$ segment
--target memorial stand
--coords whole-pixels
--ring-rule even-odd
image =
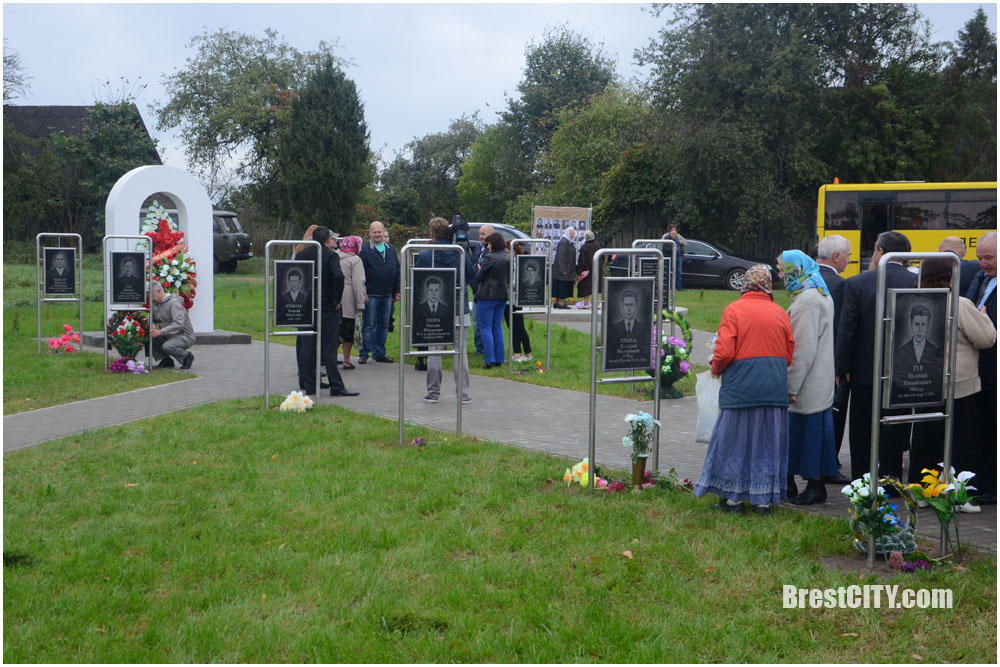
[[[322,266],[322,246],[318,241],[310,240],[295,241],[283,240],[271,240],[265,246],[265,321],[264,374],[264,410],[270,409],[269,396],[270,336],[313,336],[316,349],[315,382],[316,400],[318,404],[322,382],[320,372],[322,361],[321,320],[320,313],[322,290],[321,270]],[[287,324],[277,324],[276,310],[271,303],[272,290],[275,286],[271,270],[272,261],[271,254],[272,248],[283,246],[315,246],[317,260],[314,264],[321,268],[312,272],[312,319],[313,329],[304,331],[298,329],[294,331],[278,330],[279,326],[289,327],[297,325]],[[274,298],[277,302],[277,292]]]
[[[41,233],[36,236],[36,308],[38,353],[42,354],[42,330],[41,313],[42,303],[67,302],[77,302],[79,323],[78,332],[83,333],[83,305],[82,256],[83,252],[81,235],[74,233]],[[41,238],[52,238],[57,239],[57,243],[61,243],[61,239],[76,239],[76,246],[72,248],[76,257],[73,262],[74,274],[74,296],[70,297],[50,296],[46,294],[46,279],[43,275],[44,251],[50,249],[41,247]]]
[[[943,466],[941,481],[945,484],[951,483],[952,427],[955,377],[954,372],[956,360],[960,270],[960,259],[952,252],[903,253],[892,252],[881,257],[878,266],[875,319],[876,323],[874,348],[870,467],[872,472],[870,492],[874,509],[879,503],[877,491],[880,477],[878,473],[880,430],[880,425],[897,425],[940,420],[944,420]],[[889,262],[901,262],[928,259],[945,259],[952,262],[952,276],[947,323],[947,342],[943,373],[944,389],[943,411],[916,414],[914,408],[909,415],[882,416],[883,394],[891,390],[893,368],[883,369],[885,346],[886,342],[885,329],[895,318],[895,312],[886,313],[886,268]],[[873,533],[868,536],[867,555],[868,568],[874,567],[876,553],[876,537]],[[942,525],[940,541],[941,556],[946,555],[946,528]]]
[[[619,249],[599,249],[594,255],[591,274],[596,278],[600,277],[601,261],[606,256],[623,255],[655,257],[657,263],[655,276],[644,278],[612,279],[603,278],[603,287],[592,300],[594,304],[591,315],[591,363],[589,421],[589,488],[594,489],[594,471],[596,464],[596,404],[598,384],[611,384],[647,382],[652,381],[654,385],[653,396],[653,418],[659,422],[660,408],[660,386],[658,369],[662,336],[662,307],[653,308],[653,304],[664,304],[663,279],[664,259],[663,254],[658,248],[641,248]],[[609,307],[607,301],[611,291],[609,284],[610,280],[624,280],[634,284],[654,283],[656,297],[652,297],[648,307],[638,310],[652,316],[655,309],[656,334],[643,344],[653,352],[649,370],[652,377],[626,377],[598,378],[597,354],[600,349],[602,356],[602,368],[608,369],[609,327]],[[658,471],[659,441],[659,427],[655,426],[654,443],[653,471]],[[601,346],[598,345],[598,304],[600,304],[605,325],[601,335]],[[648,370],[631,367],[621,370]]]
[[[104,334],[104,366],[106,370],[109,366],[108,357],[109,344],[107,330],[110,313],[122,310],[142,311],[146,312],[149,326],[153,326],[151,309],[152,263],[153,241],[149,236],[141,235],[108,235],[103,238],[102,244],[103,274],[103,290],[104,316],[102,327]],[[145,250],[141,252],[144,256],[145,277],[144,286],[144,298],[140,301],[127,303],[141,303],[140,307],[124,309],[111,307],[125,302],[115,301],[113,291],[115,281],[114,276],[108,274],[114,272],[113,262],[108,262],[109,252],[109,241],[134,241],[145,246]],[[146,367],[150,368],[151,342],[144,346],[146,353]]]
[[[464,305],[467,301],[465,266],[466,249],[457,244],[419,243],[408,242],[401,250],[401,275],[399,343],[399,387],[398,424],[399,444],[404,445],[404,396],[406,357],[452,356],[458,370],[456,396],[457,409],[456,434],[462,435],[462,397],[464,393],[464,374],[461,367],[464,357],[467,334],[465,320]],[[413,283],[413,276],[415,257],[422,250],[449,252],[456,252],[463,258],[458,264],[458,290],[450,295],[452,299],[459,298],[460,302],[449,305],[450,322],[454,323],[457,316],[458,326],[451,325],[453,332],[457,327],[457,338],[452,350],[426,350],[410,351],[410,334],[412,325]],[[434,269],[434,253],[432,253],[432,265]]]
[[[549,370],[551,362],[551,301],[552,241],[548,239],[511,239],[510,244],[511,248],[509,265],[510,273],[509,282],[510,290],[508,330],[509,334],[507,349],[508,367],[508,373],[513,372],[513,327],[514,307],[520,305],[518,301],[521,280],[516,267],[518,256],[514,254],[514,245],[530,245],[530,256],[536,255],[535,246],[540,244],[544,249],[544,274],[543,278],[544,310],[521,310],[522,315],[539,313],[544,312],[546,316],[546,354],[545,369]]]

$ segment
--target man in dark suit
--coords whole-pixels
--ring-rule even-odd
[[[639,306],[639,295],[635,289],[627,288],[622,291],[620,299],[620,311],[621,319],[609,325],[605,347],[605,352],[608,356],[607,368],[632,367],[638,362],[647,363],[651,349],[651,330],[649,322],[641,320],[638,316]]]
[[[981,268],[978,261],[968,260],[964,259],[967,251],[965,243],[962,239],[956,236],[948,236],[939,245],[938,252],[952,252],[961,259],[959,294],[963,296],[967,294],[969,288],[974,278]]]
[[[414,310],[413,334],[414,340],[422,344],[443,343],[450,338],[454,327],[453,319],[454,315],[449,309],[449,304],[441,299],[443,287],[442,280],[434,275],[426,279],[423,288],[424,301],[416,306]]]
[[[834,317],[833,321],[834,341],[836,345],[838,327],[843,306],[845,279],[838,275],[844,271],[850,260],[851,244],[845,237],[837,235],[827,235],[818,243],[816,260],[819,266],[820,273],[827,285],[834,304]],[[833,411],[836,449],[838,460],[838,469],[840,468],[839,457],[847,418],[850,395],[850,384],[844,377],[837,387],[834,398]],[[831,484],[848,484],[851,480],[839,475],[833,477],[829,476],[824,477],[824,482]]]
[[[942,399],[944,360],[943,348],[927,338],[931,317],[930,309],[920,303],[911,307],[908,318],[910,324],[911,338],[895,348],[893,357],[892,390],[894,395],[900,394],[909,396],[912,402],[920,402],[920,396],[925,396],[927,401]]]
[[[277,309],[279,314],[278,322],[282,324],[299,324],[306,321],[306,305],[308,301],[308,293],[303,290],[303,275],[298,269],[290,269],[286,276],[286,289],[278,297]]]
[[[976,499],[977,504],[996,504],[997,481],[996,476],[997,437],[996,424],[997,396],[997,347],[995,342],[992,348],[979,351],[979,373],[982,386],[977,407],[982,418],[982,457],[983,469],[974,480],[974,485],[978,487],[980,494]],[[987,232],[978,241],[976,251],[981,269],[974,278],[966,295],[981,311],[987,313],[995,328],[997,323],[996,289],[997,277],[996,232]]]
[[[873,372],[877,279],[877,266],[883,255],[893,252],[910,252],[910,241],[901,233],[889,231],[878,236],[870,265],[872,269],[846,280],[843,287],[844,292],[835,345],[835,363],[838,383],[847,379],[851,385],[849,440],[852,478],[859,478],[870,471]],[[902,456],[908,444],[909,429],[904,426],[882,426],[880,433],[880,474],[887,474],[902,479]],[[890,262],[886,268],[886,288],[909,288],[914,286],[916,277],[899,262]],[[882,415],[899,414],[899,411],[883,411]]]
[[[332,396],[357,396],[358,392],[349,391],[344,385],[337,366],[337,346],[341,317],[340,305],[344,287],[344,275],[340,266],[339,257],[335,251],[337,241],[328,228],[319,225],[313,232],[312,239],[321,243],[321,254],[317,258],[317,249],[312,244],[296,255],[296,259],[315,262],[317,274],[322,282],[322,300],[319,306],[319,314],[321,325],[321,340],[317,342],[314,336],[296,336],[296,356],[300,389],[310,394],[316,393],[316,348],[320,348],[322,364],[326,366]]]

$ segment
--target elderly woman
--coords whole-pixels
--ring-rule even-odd
[[[807,505],[825,502],[827,495],[821,476],[837,476],[837,466],[832,407],[835,389],[833,330],[834,307],[832,298],[816,262],[800,250],[789,250],[782,253],[780,260],[785,286],[793,299],[788,312],[795,343],[793,358],[788,369],[789,428],[788,494],[792,504]],[[796,494],[794,478],[796,474],[807,480],[807,487],[802,494]]]
[[[979,425],[982,421],[996,416],[979,414],[976,394],[983,388],[978,368],[979,350],[991,348],[996,340],[997,333],[988,315],[976,309],[975,304],[965,297],[960,297],[958,312],[954,399],[954,411],[952,421],[952,467],[959,471],[983,472],[983,448],[996,446],[996,442],[984,442]],[[944,421],[914,423],[908,478],[911,483],[919,483],[923,476],[922,469],[938,467],[943,458]],[[921,288],[949,288],[952,280],[952,263],[947,259],[928,259],[921,263],[919,284]],[[959,507],[961,512],[974,513],[981,511],[979,506],[967,503]],[[970,483],[977,487],[977,477]],[[919,505],[926,506],[926,501],[920,500]]]
[[[342,314],[339,338],[343,346],[343,368],[347,371],[355,368],[350,359],[352,347],[354,342],[357,314],[363,311],[367,301],[366,290],[366,279],[363,264],[359,256],[362,240],[360,236],[348,236],[341,239],[338,254],[345,280],[343,294],[341,302]]]
[[[696,497],[711,493],[721,496],[717,508],[725,512],[744,513],[743,501],[749,500],[763,516],[770,513],[770,505],[777,505],[785,494],[788,456],[788,394],[787,369],[792,359],[795,346],[788,314],[772,300],[771,274],[767,266],[757,264],[747,270],[740,298],[726,307],[723,312],[711,364],[713,374],[722,376],[722,385],[719,395],[719,416],[712,433],[703,469],[694,489]]]
[[[556,301],[555,308],[564,309],[569,308],[565,303],[565,298],[572,297],[576,276],[576,258],[577,254],[575,243],[576,229],[571,226],[562,231],[562,237],[557,244],[555,253],[553,295]]]
[[[590,274],[594,255],[601,247],[593,231],[588,230],[585,234],[585,243],[581,246],[577,266],[577,295],[583,300],[581,308],[589,308],[591,304],[591,296],[593,292],[593,278]]]

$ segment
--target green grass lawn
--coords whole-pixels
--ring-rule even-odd
[[[421,449],[396,445],[396,423],[324,405],[302,415],[259,410],[259,399],[222,402],[46,443],[4,456],[4,661],[9,662],[649,662],[985,662],[996,661],[996,557],[967,559],[963,568],[890,578],[902,587],[953,589],[955,610],[782,609],[782,584],[821,589],[876,581],[821,565],[819,557],[850,554],[847,521],[785,509],[769,517],[719,515],[706,499],[679,492],[652,491],[605,496],[565,487],[560,474],[570,461],[414,427],[406,437],[423,436],[429,444]]]

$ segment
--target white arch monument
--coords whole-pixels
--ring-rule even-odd
[[[164,166],[142,166],[128,172],[119,179],[110,192],[106,205],[106,235],[140,235],[140,207],[150,195],[160,192],[166,193],[176,204],[179,218],[179,230],[184,233],[184,240],[197,264],[197,287],[193,307],[188,311],[195,333],[211,333],[214,329],[213,220],[213,206],[203,186],[190,174],[176,167]]]

